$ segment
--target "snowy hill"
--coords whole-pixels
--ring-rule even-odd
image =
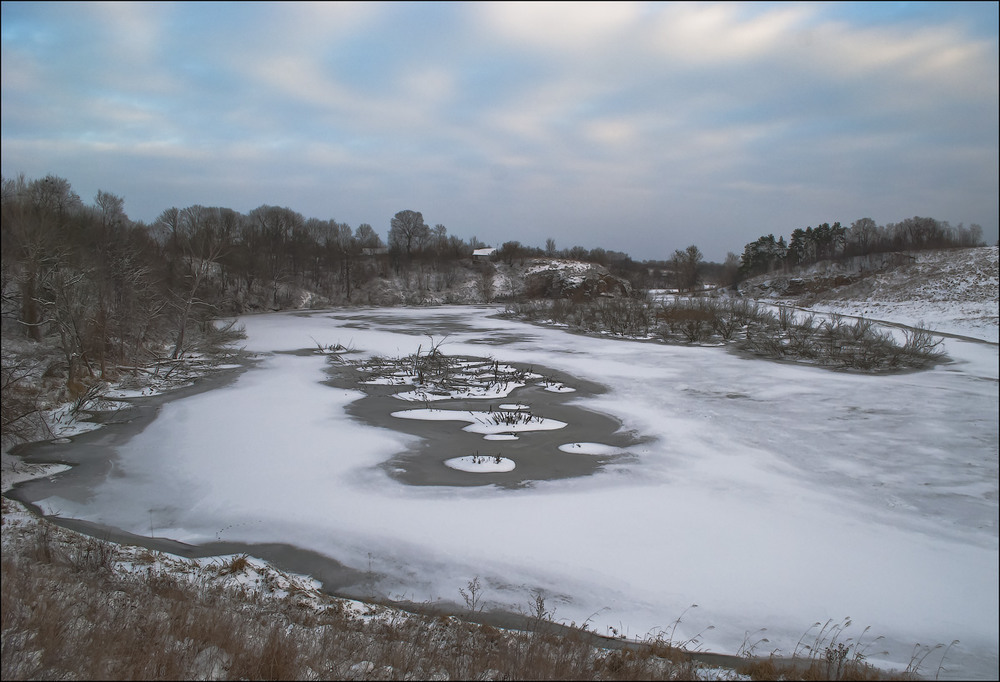
[[[613,275],[602,265],[580,261],[546,258],[528,258],[506,263],[501,261],[487,262],[462,261],[439,265],[416,263],[397,275],[372,280],[356,290],[351,303],[384,306],[403,305],[474,304],[525,298],[568,298],[579,301],[604,296],[628,295],[631,289],[630,283]],[[328,303],[323,301],[312,307],[322,307]]]
[[[1000,336],[1000,265],[997,246],[973,248],[914,252],[881,256],[880,260],[864,259],[849,263],[819,264],[799,273],[758,277],[739,285],[742,294],[758,298],[789,302],[815,310],[889,321],[948,334],[961,335],[997,343]]]

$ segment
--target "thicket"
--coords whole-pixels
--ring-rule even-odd
[[[607,298],[578,303],[568,300],[516,302],[507,304],[504,314],[526,320],[562,324],[586,333],[604,333],[627,338],[656,339],[671,343],[706,344],[727,344],[737,349],[772,359],[797,361],[832,368],[876,372],[923,368],[942,360],[940,340],[922,330],[905,330],[902,342],[866,319],[846,320],[841,316],[832,314],[821,319],[812,314],[799,314],[787,305],[766,306],[747,299],[698,297],[658,299],[647,295],[628,299]]]

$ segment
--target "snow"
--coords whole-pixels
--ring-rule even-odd
[[[569,443],[561,445],[558,449],[561,451],[573,454],[602,455],[610,455],[621,454],[622,450],[618,448],[604,444],[584,442],[585,443]]]
[[[90,417],[87,413],[74,413],[72,405],[64,405],[57,408],[44,411],[44,418],[54,440],[60,440],[100,428],[99,423],[80,421],[80,419]]]
[[[982,339],[994,343],[1000,341],[997,322],[998,311],[996,305],[972,303],[958,305],[940,301],[909,301],[895,302],[873,301],[848,301],[824,302],[812,308],[819,312],[831,312],[856,317],[863,317],[873,320],[888,320],[911,327],[924,328],[930,327],[938,332]]]
[[[495,317],[487,306],[258,315],[242,318],[249,336],[242,345],[266,358],[225,388],[167,403],[156,420],[115,452],[115,473],[86,495],[53,496],[38,503],[46,510],[147,534],[151,516],[158,535],[193,543],[216,540],[293,543],[382,576],[377,588],[384,594],[405,594],[412,600],[458,600],[458,588],[480,575],[489,601],[520,608],[540,589],[559,620],[591,623],[599,633],[614,627],[640,637],[669,627],[691,603],[699,604],[677,627],[678,640],[700,632],[706,649],[734,653],[747,633],[766,626],[770,647],[788,655],[813,622],[853,617],[855,638],[866,625],[888,653],[869,661],[904,668],[915,646],[961,641],[951,650],[941,677],[992,679],[998,674],[998,355],[996,345],[946,338],[943,345],[953,361],[930,370],[889,376],[868,376],[740,357],[723,349],[662,345],[586,337]],[[414,443],[416,437],[355,422],[345,409],[363,393],[322,384],[327,359],[320,355],[275,354],[351,338],[350,346],[367,355],[401,356],[450,329],[447,354],[477,356],[490,352],[504,362],[547,368],[607,387],[606,393],[572,398],[580,407],[613,415],[644,440],[593,476],[536,482],[523,488],[406,486],[379,466]],[[509,425],[488,424],[489,412],[425,409],[394,412],[394,417],[469,422],[465,428],[486,435],[532,435]],[[597,443],[568,443],[562,451],[603,454]],[[347,327],[366,314],[369,328]]]
[[[569,393],[577,391],[575,388],[565,385],[561,383],[551,383],[549,384],[545,384],[545,390],[550,392],[557,393]]]
[[[504,384],[495,384],[487,386],[471,387],[461,390],[455,390],[444,393],[436,393],[419,389],[411,391],[397,393],[393,396],[402,400],[414,402],[423,402],[453,399],[493,399],[506,397],[517,388],[524,387],[524,383],[509,382]]]
[[[509,472],[515,469],[515,462],[509,458],[488,456],[471,455],[463,457],[449,459],[444,462],[447,467],[466,472],[479,473]]]
[[[526,421],[519,421],[515,423],[506,423],[499,421],[504,417],[503,413],[475,411],[446,410],[427,408],[394,412],[390,415],[397,418],[435,421],[466,421],[471,423],[462,430],[487,436],[494,436],[522,432],[552,430],[564,428],[566,423],[558,420],[534,416],[525,416]]]
[[[928,328],[943,333],[972,337],[996,344],[1000,338],[1000,307],[997,302],[1000,289],[1000,249],[995,246],[955,250],[913,252],[911,264],[877,273],[855,287],[849,287],[841,294],[836,293],[809,307],[815,310],[888,321],[913,327]]]

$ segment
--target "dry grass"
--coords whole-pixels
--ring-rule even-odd
[[[807,631],[791,659],[756,658],[752,652],[765,638],[727,658],[699,653],[701,634],[682,642],[672,639],[676,628],[641,642],[597,638],[589,629],[556,625],[540,592],[523,613],[525,630],[509,630],[466,622],[450,615],[417,615],[393,609],[350,602],[294,587],[267,573],[261,592],[235,580],[261,567],[243,554],[205,568],[155,552],[125,547],[68,531],[41,520],[8,517],[16,505],[4,498],[2,580],[0,587],[0,627],[2,634],[0,669],[3,679],[365,679],[509,680],[520,679],[640,680],[645,679],[691,680],[704,678],[706,665],[714,668],[711,679],[736,679],[737,674],[756,680],[849,680],[914,679],[930,653],[944,647],[916,649],[909,671],[890,675],[865,663],[868,645],[842,636],[850,621]],[[475,579],[462,592],[471,615],[480,612],[481,588]]]
[[[164,569],[164,557],[153,552],[128,554],[129,563],[140,568],[123,571],[120,562],[125,558],[119,546],[66,531],[43,521],[12,527],[5,517],[5,544],[2,562],[2,654],[0,664],[3,679],[523,679],[695,679],[695,664],[652,646],[623,652],[595,647],[582,630],[568,634],[506,630],[467,623],[451,616],[419,616],[384,608],[371,618],[331,596],[307,608],[295,595],[266,598],[248,589],[225,589],[205,578],[189,578]],[[237,556],[215,567],[214,576],[235,575],[249,568],[247,556]]]

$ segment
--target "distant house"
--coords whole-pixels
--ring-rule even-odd
[[[384,255],[388,254],[388,247],[365,247],[361,249],[362,256],[375,256]]]
[[[486,248],[475,249],[472,255],[473,261],[487,261],[491,259],[497,251],[497,249],[492,247],[484,247]]]

